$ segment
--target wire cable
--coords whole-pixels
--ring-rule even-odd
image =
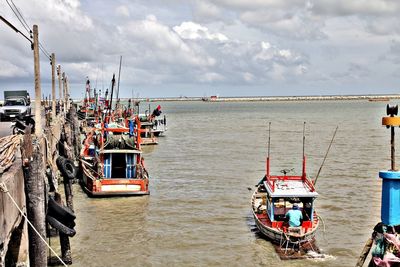
[[[19,18],[21,17],[17,14],[20,14],[18,10],[15,5],[11,5],[9,1],[7,0],[6,1],[6,2],[9,6],[12,11],[20,22],[21,24],[25,29],[28,33],[29,34],[31,33],[28,25],[28,28],[26,24],[24,24],[24,22],[26,20]]]
[[[0,20],[4,21],[3,22],[17,33],[19,33],[32,44],[34,42],[29,38],[23,33],[19,30],[12,24],[3,17],[0,14]]]
[[[32,31],[21,12],[12,0],[6,0],[6,1],[10,8],[13,12],[17,18],[28,33],[30,36],[32,32]],[[39,48],[46,57],[51,61],[51,57],[47,50],[45,49],[44,44],[43,46],[41,42],[39,42]],[[26,36],[25,38],[27,38]]]
[[[17,12],[20,16],[27,27],[30,31],[32,31],[30,27],[29,26],[29,25],[24,18],[22,14],[15,4],[14,4],[13,0],[10,0],[12,4],[15,8]]]

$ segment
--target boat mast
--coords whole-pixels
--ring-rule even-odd
[[[109,117],[111,117],[112,103],[113,96],[113,92],[115,84],[115,74],[113,74],[111,89],[110,103],[109,108]]]
[[[122,60],[122,56],[120,56],[120,62],[119,67],[118,80],[117,93],[116,97],[118,102],[117,102],[119,105],[119,95],[120,79],[121,70]]]
[[[302,172],[302,178],[305,179],[306,177],[306,164],[305,147],[305,130],[306,122],[304,122],[303,127],[303,155]]]
[[[266,176],[267,178],[270,174],[270,134],[271,126],[271,122],[269,122],[268,133],[268,146],[267,153],[266,170]]]

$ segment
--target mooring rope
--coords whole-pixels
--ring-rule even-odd
[[[68,266],[58,255],[51,247],[43,237],[36,229],[18,205],[15,200],[12,196],[8,190],[8,189],[4,182],[1,182],[0,185],[0,191],[7,194],[10,198],[13,203],[19,211],[22,216],[26,219],[28,223],[40,238],[52,252],[53,253],[55,254],[58,259],[64,266]]]

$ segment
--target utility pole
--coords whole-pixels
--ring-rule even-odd
[[[64,101],[63,99],[64,105],[63,104],[64,108],[64,116],[67,110],[66,105],[66,82],[67,76],[66,78],[65,72],[62,73],[63,83],[63,91]]]
[[[34,232],[32,227],[28,227],[29,235],[29,250],[30,266],[34,267],[47,266],[47,248],[43,241],[38,237],[46,238],[45,207],[42,200],[45,199],[44,190],[43,158],[40,152],[39,146],[32,147],[32,141],[29,128],[24,138],[24,173],[27,213],[28,220],[31,221],[33,226],[37,232]],[[42,140],[41,104],[40,70],[39,57],[39,52],[38,29],[38,25],[33,25],[33,40],[34,62],[35,90],[35,132],[37,139]]]
[[[67,77],[66,84],[66,100],[68,113],[70,110],[70,103],[69,99],[70,99],[69,81]]]
[[[57,67],[57,71],[59,87],[59,112],[61,115],[62,111],[62,94],[61,77],[61,67],[59,64]]]
[[[51,58],[52,76],[52,120],[53,124],[55,122],[56,114],[56,100],[55,79],[55,55],[56,54],[52,53]]]
[[[41,101],[41,95],[40,74],[39,49],[38,32],[38,27],[37,25],[33,25],[33,39],[34,61],[34,66],[35,88],[35,132],[36,136],[38,136],[42,134]]]

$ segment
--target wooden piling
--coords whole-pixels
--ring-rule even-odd
[[[22,147],[23,171],[24,171],[25,189],[27,213],[27,217],[34,227],[43,238],[46,238],[45,209],[45,191],[43,158],[42,157],[39,146],[33,147],[29,126],[24,136]],[[30,226],[28,230],[29,234],[29,252],[30,266],[37,267],[47,266],[47,249],[46,245],[32,228]]]
[[[61,258],[66,264],[71,265],[72,263],[72,256],[69,238],[68,236],[61,232],[59,232],[59,236],[61,249]],[[58,204],[62,205],[62,201],[61,196],[59,193],[56,193],[55,196],[55,200]]]

